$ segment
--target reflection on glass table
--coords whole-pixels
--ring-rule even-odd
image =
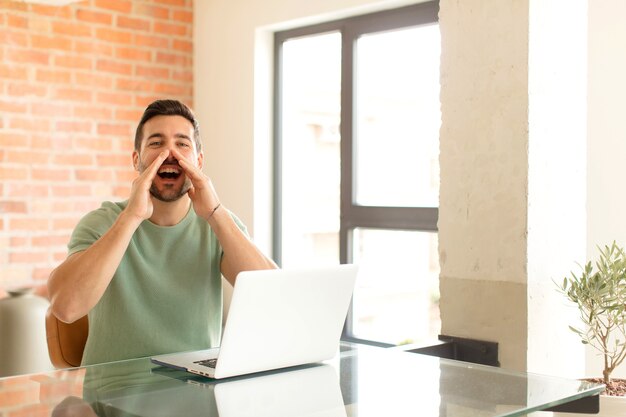
[[[43,416],[185,416],[231,417],[238,416],[293,416],[362,417],[388,415],[431,417],[470,417],[519,416],[600,393],[604,386],[580,381],[511,371],[417,354],[343,343],[337,356],[323,364],[317,364],[217,381],[154,365],[146,358],[51,372],[0,379],[0,415]]]

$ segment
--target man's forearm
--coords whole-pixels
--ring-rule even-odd
[[[109,230],[86,250],[74,254],[69,257],[51,273],[48,283],[52,311],[59,320],[70,323],[87,314],[97,303],[103,295],[119,265],[131,239],[141,220],[122,212]]]
[[[263,254],[260,250],[239,228],[228,212],[224,207],[220,207],[211,217],[209,221],[220,243],[224,252],[221,265],[221,271],[225,278],[234,286],[237,273],[248,270],[274,269],[278,267],[274,262]]]

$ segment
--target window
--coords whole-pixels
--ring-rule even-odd
[[[385,344],[396,344],[429,339],[439,334],[437,228],[439,177],[438,161],[440,116],[439,95],[439,56],[440,40],[437,22],[438,2],[430,2],[343,20],[276,33],[276,76],[274,257],[283,267],[357,262],[361,267],[344,335],[346,340],[362,340]]]

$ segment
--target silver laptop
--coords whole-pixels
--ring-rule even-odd
[[[357,275],[357,265],[340,265],[328,267],[301,269],[283,269],[241,272],[237,278],[220,348],[155,356],[150,359],[154,363],[217,379],[322,361],[334,357],[338,352],[340,336],[351,298]]]

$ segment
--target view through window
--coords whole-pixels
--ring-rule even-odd
[[[407,24],[403,17],[398,25],[369,32],[363,21],[356,19],[357,30],[346,36],[346,21],[333,28],[332,24],[307,31],[284,32],[277,37],[278,67],[277,170],[277,258],[283,267],[336,264],[342,262],[354,262],[361,266],[346,333],[348,338],[392,344],[415,342],[436,338],[440,331],[438,301],[439,271],[436,226],[439,184],[438,164],[440,115],[439,96],[439,29],[435,18],[423,24]]]

